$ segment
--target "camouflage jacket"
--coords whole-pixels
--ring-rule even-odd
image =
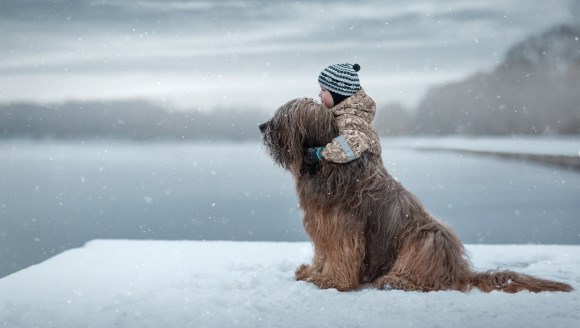
[[[376,106],[374,101],[361,90],[330,109],[334,114],[339,130],[340,135],[325,146],[321,153],[325,160],[337,163],[346,163],[356,159],[365,151],[380,156],[381,152],[380,142],[378,136],[371,123],[376,111]]]

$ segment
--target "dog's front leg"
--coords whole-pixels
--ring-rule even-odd
[[[328,247],[327,257],[325,259],[324,265],[320,271],[310,270],[311,275],[308,280],[323,289],[334,288],[340,291],[348,291],[357,288],[360,284],[364,258],[364,240],[361,234],[348,234],[341,236],[337,236]]]
[[[340,291],[347,291],[352,290],[358,287],[360,283],[360,269],[353,267],[357,265],[345,265],[345,263],[328,263],[328,261],[322,272],[315,272],[308,280],[322,289],[327,289],[334,288]]]
[[[341,291],[356,289],[360,283],[365,254],[364,226],[351,215],[340,211],[330,214],[320,210],[315,211],[311,210],[305,212],[304,226],[314,245],[314,257],[312,265],[302,265],[296,271],[296,279],[311,282],[323,289],[334,288]]]

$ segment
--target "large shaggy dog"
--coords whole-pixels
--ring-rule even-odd
[[[341,291],[351,290],[369,282],[379,288],[425,291],[448,290],[467,291],[475,287],[485,292],[499,290],[511,293],[526,290],[534,292],[547,291],[572,291],[571,286],[563,283],[540,279],[511,271],[490,271],[483,273],[475,272],[471,266],[462,243],[452,230],[432,217],[417,198],[386,172],[381,158],[367,154],[347,164],[322,163],[318,168],[308,167],[304,161],[304,148],[325,145],[339,134],[332,113],[310,99],[304,98],[293,100],[280,107],[272,119],[260,126],[264,144],[274,161],[293,174],[301,207],[304,212],[304,226],[314,245],[314,257],[311,265],[302,264],[296,271],[296,279],[312,282],[321,288],[335,288]]]

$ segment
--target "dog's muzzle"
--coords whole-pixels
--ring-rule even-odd
[[[265,132],[268,125],[267,121],[266,123],[264,123],[260,125],[259,124],[259,129],[261,133],[264,133]]]

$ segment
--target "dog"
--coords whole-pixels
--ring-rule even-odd
[[[542,279],[511,271],[474,272],[462,242],[452,230],[429,214],[417,197],[408,191],[386,171],[380,157],[365,153],[358,159],[345,164],[323,162],[314,168],[305,163],[304,150],[310,147],[324,146],[339,134],[332,112],[309,98],[299,98],[290,101],[279,108],[270,120],[259,126],[265,148],[275,162],[293,175],[300,206],[304,213],[303,225],[314,246],[314,256],[311,264],[304,264],[297,268],[295,275],[297,280],[310,282],[323,289],[334,288],[340,291],[350,291],[370,284],[380,289],[394,289],[423,292],[445,290],[456,290],[464,292],[477,288],[484,292],[496,290],[512,293],[527,290],[532,292],[553,291],[569,292],[573,287],[564,283]]]

